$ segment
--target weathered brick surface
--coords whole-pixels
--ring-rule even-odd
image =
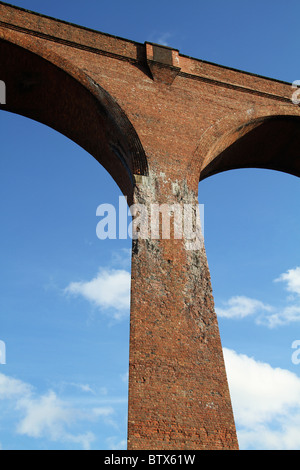
[[[63,133],[91,153],[109,172],[130,202],[142,203],[149,207],[151,203],[197,203],[199,181],[220,171],[251,166],[281,170],[300,176],[299,143],[299,108],[291,102],[292,90],[289,84],[213,64],[185,56],[175,49],[147,43],[143,44],[102,33],[30,12],[0,2],[0,38],[1,78],[7,85],[7,104],[1,107],[44,123]],[[234,449],[238,446],[212,293],[210,277],[204,248],[188,251],[185,240],[148,240],[134,240],[132,254],[128,449]]]
[[[221,347],[210,282],[210,278],[204,249],[195,251],[186,249],[184,240],[136,240],[133,246],[132,269],[132,291],[130,339],[130,370],[128,442],[129,449],[215,449],[236,448],[236,437]],[[135,201],[150,206],[151,202],[159,200],[172,204],[183,203],[197,203],[197,195],[183,182],[178,183],[174,191],[174,180],[150,174],[146,181],[136,187]]]

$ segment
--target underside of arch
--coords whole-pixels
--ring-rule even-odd
[[[292,174],[296,176],[300,176],[300,117],[288,115],[276,115],[257,119],[240,126],[231,132],[221,137],[214,147],[214,151],[205,160],[201,170],[200,181],[208,177],[227,170],[245,168],[262,168],[276,170]]]
[[[19,114],[45,124],[66,136],[90,153],[108,171],[120,188],[124,195],[131,201],[135,175],[147,175],[148,171],[145,153],[135,130],[125,114],[118,104],[108,93],[85,74],[54,54],[49,58],[49,53],[44,50],[39,54],[6,40],[0,40],[1,74],[0,79],[6,83],[6,104],[1,105],[0,109]]]

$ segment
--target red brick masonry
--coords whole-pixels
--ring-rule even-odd
[[[300,145],[299,107],[291,102],[293,90],[289,84],[181,55],[178,50],[148,43],[143,44],[109,35],[54,19],[0,2],[0,79],[6,83],[6,103],[1,108],[29,117],[50,126],[68,137],[92,154],[108,171],[131,203],[136,202],[150,207],[151,203],[185,204],[198,202],[198,185],[200,180],[222,171],[245,167],[270,168],[300,176]],[[220,340],[205,249],[186,250],[186,240],[133,240],[132,261],[128,434],[128,449],[237,449],[238,445]]]

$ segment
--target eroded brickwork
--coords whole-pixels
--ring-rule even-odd
[[[132,259],[132,291],[130,341],[130,369],[128,445],[130,449],[228,449],[237,447],[236,436],[219,335],[210,281],[210,277],[204,248],[197,250],[187,250],[188,241],[184,239],[178,240],[138,240],[134,241]],[[148,207],[157,201],[171,205],[176,204],[197,204],[197,194],[189,186],[187,181],[176,181],[161,173],[144,177],[135,189],[135,201]]]
[[[299,108],[291,102],[292,89],[289,84],[220,66],[185,56],[175,49],[148,43],[142,44],[95,31],[24,10],[0,2],[0,37],[1,79],[7,84],[7,103],[0,108],[29,117],[52,127],[83,147],[106,168],[131,203],[139,203],[149,207],[152,203],[185,204],[198,202],[198,184],[202,179],[221,171],[252,166],[280,170],[300,176],[299,143]],[[234,449],[238,447],[216,316],[205,249],[188,250],[186,239],[154,239],[150,238],[134,240],[132,253],[128,449]]]

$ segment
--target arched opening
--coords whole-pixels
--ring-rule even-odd
[[[300,195],[298,146],[300,133],[299,118],[277,116],[252,123],[236,141],[238,130],[226,135],[220,153],[214,156],[204,168],[199,187],[199,202],[205,204],[205,243],[212,280],[212,285],[226,365],[240,449],[300,449],[300,442],[297,431],[299,424],[299,395],[300,385],[299,364],[294,359],[296,350],[292,346],[298,338],[298,329],[300,318],[300,292],[298,288],[300,259],[299,243],[300,237],[300,222],[298,216]],[[232,142],[225,149],[225,139]],[[222,142],[221,138],[215,148]]]
[[[47,125],[71,139],[96,158],[110,174],[116,182],[125,196],[131,200],[135,174],[145,175],[148,171],[146,156],[137,134],[123,111],[110,95],[83,72],[70,64],[43,46],[42,50],[32,52],[33,45],[27,44],[29,50],[7,41],[0,40],[1,68],[1,79],[6,85],[6,103],[1,108],[30,118]]]
[[[78,146],[60,134],[34,121],[9,113],[0,113],[1,125],[0,192],[1,233],[0,238],[1,277],[0,310],[0,339],[6,344],[6,365],[0,365],[0,406],[1,426],[0,441],[2,449],[95,449],[126,448],[127,420],[127,379],[129,347],[129,303],[125,291],[130,280],[130,262],[131,240],[99,240],[96,235],[97,222],[96,209],[99,204],[109,203],[117,208],[122,193],[107,171],[93,158]]]
[[[64,70],[65,64],[61,67],[30,51],[5,41],[0,41],[3,74],[0,78],[6,83],[6,104],[0,107],[7,113],[1,113],[1,214],[2,218],[1,253],[1,274],[2,278],[0,339],[6,345],[6,363],[0,370],[2,385],[1,404],[2,428],[5,432],[0,439],[2,449],[71,448],[126,448],[127,418],[127,387],[129,318],[128,285],[130,281],[130,258],[131,240],[99,240],[96,235],[96,209],[99,204],[109,203],[117,207],[121,194],[131,198],[135,174],[147,174],[147,162],[137,135],[117,103],[102,89],[77,70]],[[105,288],[100,296],[97,290],[102,283]]]
[[[264,117],[247,122],[235,129],[227,133],[215,142],[211,150],[205,159],[202,168],[200,177],[201,181],[209,176],[231,169],[246,168],[260,168],[271,169],[289,173],[300,177],[300,152],[299,148],[300,140],[300,116],[287,116],[277,115]]]

